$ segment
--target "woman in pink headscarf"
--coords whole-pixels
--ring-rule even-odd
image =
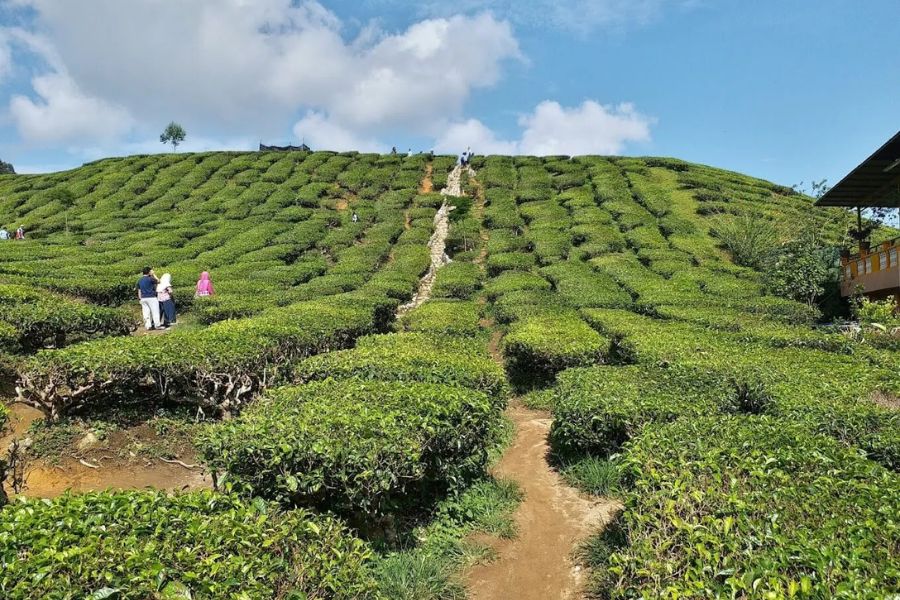
[[[196,286],[195,297],[206,297],[214,295],[214,289],[208,272],[204,270],[201,274]]]

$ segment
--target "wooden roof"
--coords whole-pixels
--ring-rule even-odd
[[[874,207],[900,207],[900,132],[898,132],[879,149],[847,175],[816,202],[818,206]]]

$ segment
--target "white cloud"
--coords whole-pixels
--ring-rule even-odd
[[[613,154],[621,152],[626,142],[649,140],[651,119],[637,112],[633,104],[625,103],[614,106],[605,106],[593,101],[585,101],[580,107],[566,108],[554,101],[544,101],[537,106],[532,114],[521,118],[519,123],[525,127],[520,144],[523,153],[539,155],[566,154],[572,155],[591,154]]]
[[[502,140],[491,130],[476,119],[450,124],[434,145],[438,151],[456,153],[470,145],[479,154],[573,155],[621,153],[626,143],[648,141],[650,137],[650,129],[653,119],[639,113],[632,104],[625,103],[614,106],[605,106],[589,99],[577,107],[567,108],[554,101],[544,101],[537,105],[532,113],[521,116],[518,121],[522,131],[519,140]]]
[[[33,87],[40,99],[36,100],[20,95],[13,96],[10,102],[10,115],[24,139],[37,143],[78,139],[109,140],[119,137],[131,128],[132,120],[127,111],[97,98],[85,95],[67,75],[59,73],[37,76],[32,81]]]
[[[468,119],[468,120],[449,124],[446,129],[440,136],[435,144],[435,151],[442,153],[458,154],[470,146],[476,152],[483,155],[490,154],[502,154],[507,155],[519,153],[519,144],[514,141],[499,140],[494,132],[477,119]]]
[[[622,29],[644,25],[660,17],[668,7],[690,7],[696,5],[700,0],[456,0],[452,3],[441,0],[424,0],[417,5],[419,14],[438,16],[488,10],[500,18],[508,20],[518,26],[533,28],[550,28],[584,35],[600,29]],[[375,0],[375,2],[399,4],[401,0]]]
[[[303,141],[311,147],[318,150],[327,150],[344,151],[355,150],[363,152],[383,152],[385,147],[373,138],[362,137],[319,112],[310,111],[299,121],[295,125],[293,130],[295,138]]]
[[[433,124],[436,119],[459,116],[472,90],[497,83],[504,62],[521,56],[510,25],[488,14],[423,20],[400,32],[385,33],[370,25],[354,40],[343,39],[341,20],[317,2],[284,0],[131,0],[124,2],[117,0],[18,0],[33,9],[35,16],[30,35],[47,47],[31,46],[51,66],[51,74],[68,77],[83,104],[90,98],[102,105],[119,107],[138,118],[138,127],[158,127],[173,118],[201,133],[224,127],[236,135],[275,136],[283,131],[284,123],[300,111],[314,111],[320,131],[333,126],[367,139],[392,126],[416,132]],[[43,115],[55,122],[67,103],[43,99]],[[25,138],[37,133],[47,142],[53,130],[32,126],[19,128]],[[35,78],[35,93],[41,97],[38,85],[48,86],[45,80]]]

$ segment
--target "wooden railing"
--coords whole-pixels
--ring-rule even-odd
[[[868,294],[887,295],[900,292],[900,238],[895,238],[883,242],[867,250],[861,248],[858,254],[841,258],[842,272],[841,290],[842,296],[850,296],[858,286],[862,286],[864,292]]]

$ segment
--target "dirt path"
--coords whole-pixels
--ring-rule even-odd
[[[548,462],[548,436],[552,419],[549,413],[526,408],[514,400],[505,413],[516,426],[516,438],[492,471],[495,476],[516,481],[526,496],[515,514],[518,533],[514,539],[488,541],[498,555],[495,561],[474,566],[467,574],[469,597],[474,600],[573,600],[582,596],[584,573],[574,560],[574,554],[581,542],[611,520],[620,507],[618,503],[604,499],[587,497],[565,483],[559,474]],[[489,318],[480,323],[492,332],[488,347],[493,359],[502,364],[502,333]],[[483,212],[483,191],[477,180],[472,180],[476,190],[476,211]],[[489,231],[482,229],[482,261]]]
[[[498,540],[494,545],[498,558],[492,562],[474,567],[468,575],[470,597],[474,600],[497,600],[513,598],[520,600],[541,600],[574,599],[580,597],[583,573],[572,557],[580,542],[599,529],[600,525],[611,520],[618,506],[606,500],[587,498],[566,484],[546,460],[547,440],[551,419],[548,413],[528,409],[515,402],[507,411],[507,415],[516,425],[516,438],[494,469],[495,476],[516,481],[526,495],[516,514],[517,537],[510,540]]]
[[[433,192],[433,165],[430,161],[426,166],[425,174],[421,183],[418,190],[418,193],[425,194]]]

